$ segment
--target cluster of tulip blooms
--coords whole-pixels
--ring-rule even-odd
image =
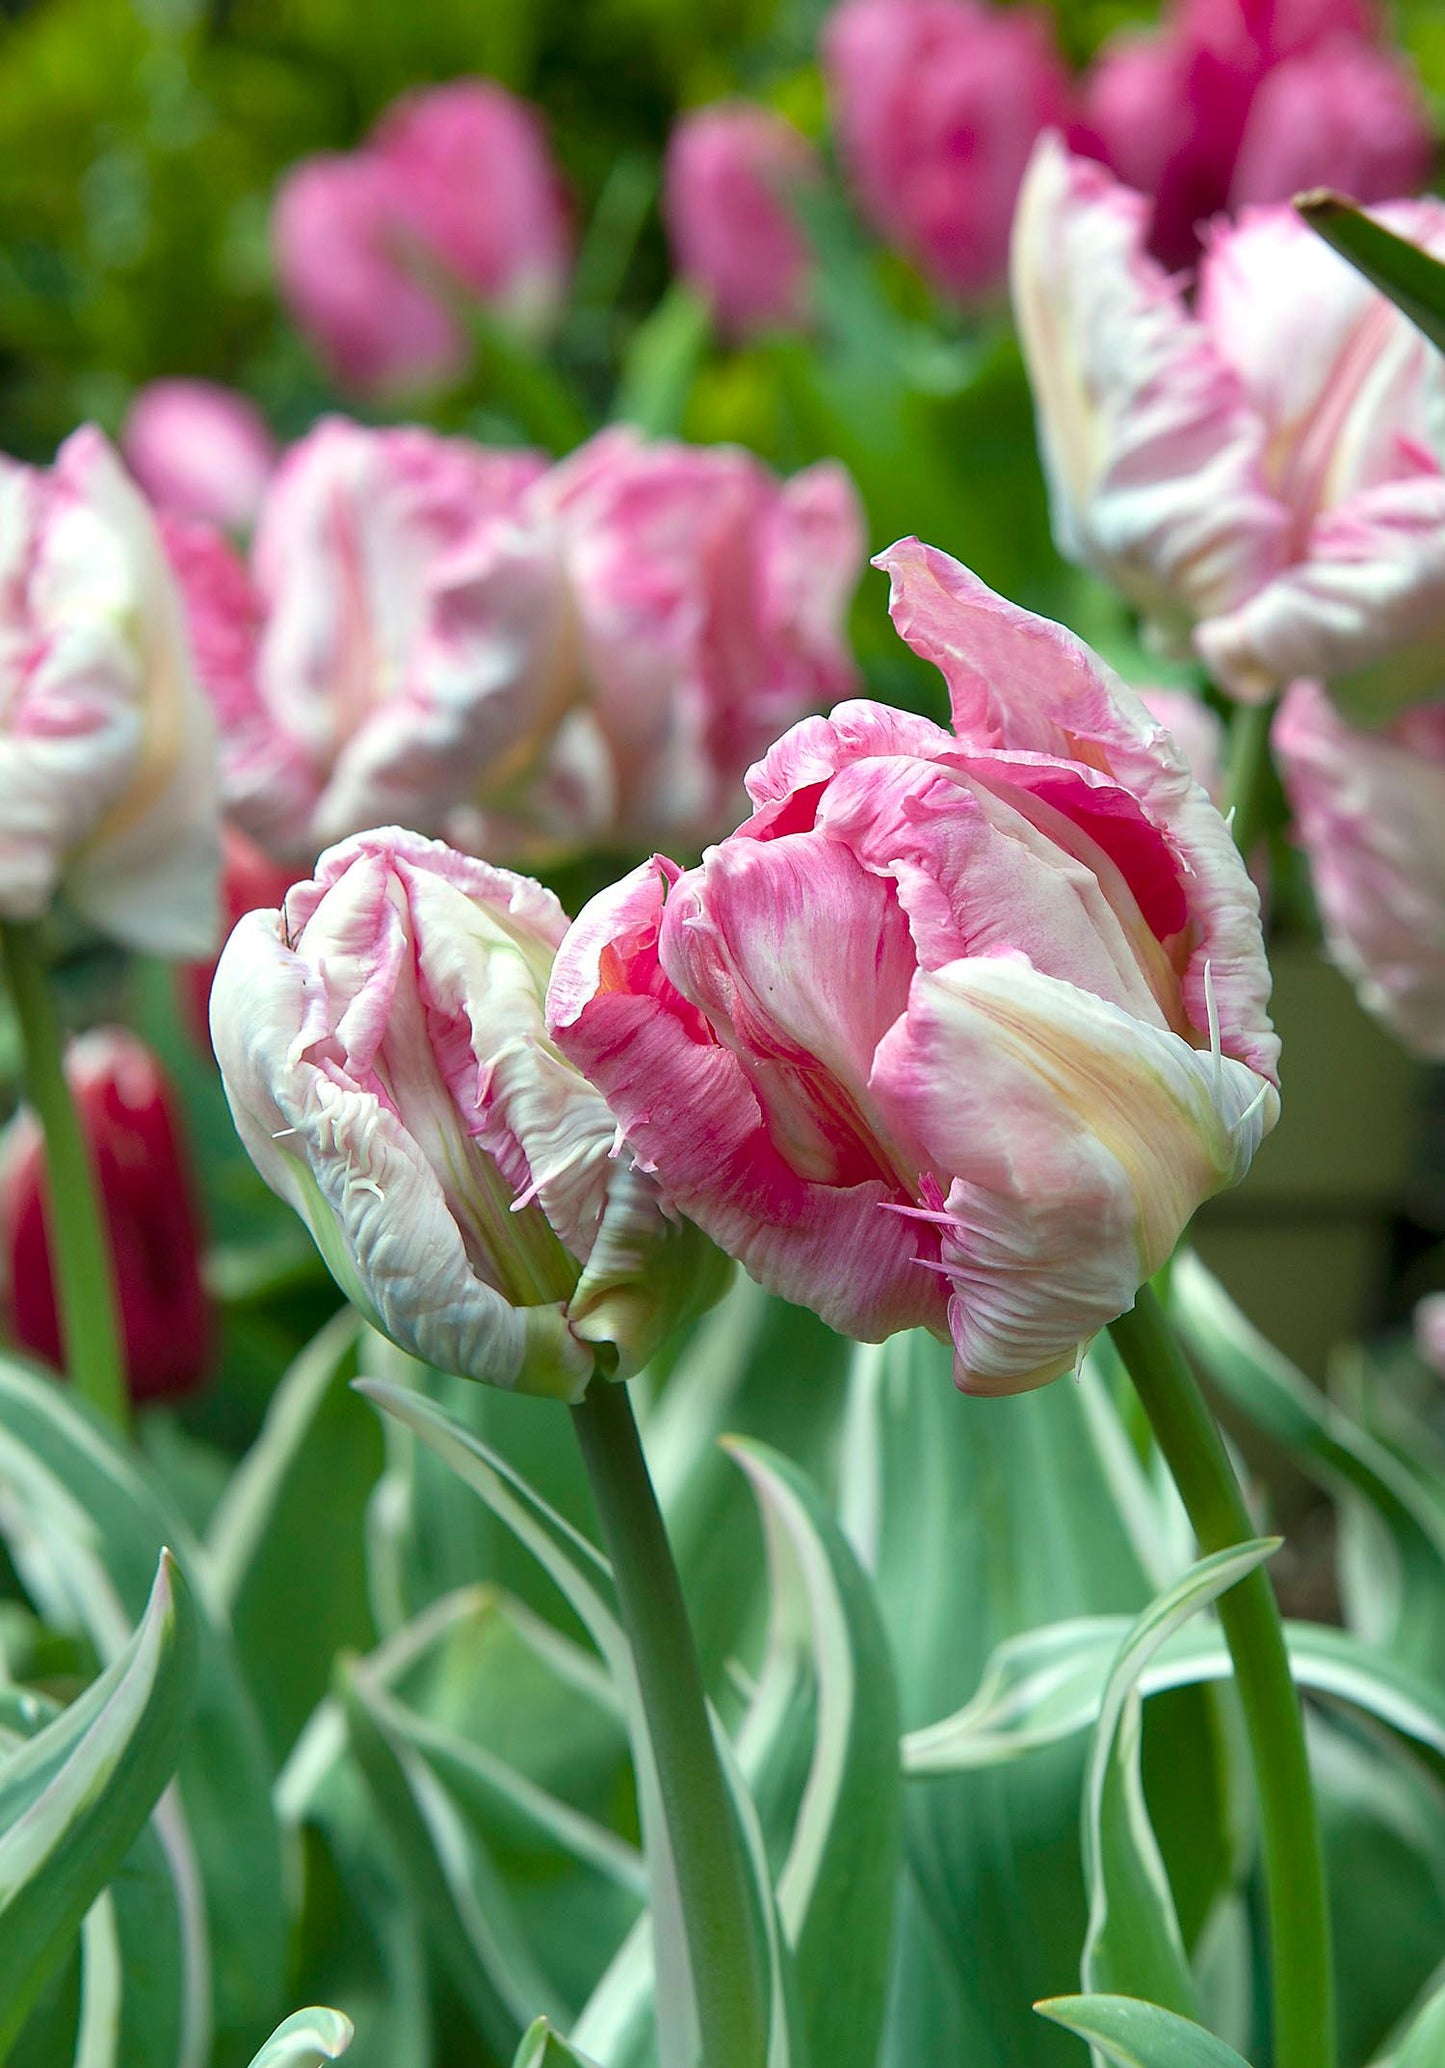
[[[239,1135],[265,1181],[305,1219],[337,1283],[371,1325],[427,1367],[587,1407],[723,1293],[732,1265],[861,1342],[919,1327],[948,1343],[965,1392],[1015,1394],[1065,1375],[1170,1257],[1200,1203],[1241,1178],[1280,1109],[1259,894],[1221,804],[1216,715],[1201,701],[1138,698],[1084,643],[913,537],[880,552],[896,633],[947,685],[949,725],[861,697],[843,626],[867,548],[856,491],[833,462],[782,481],[750,454],[602,431],[564,458],[331,417],[281,455],[240,398],[169,383],[141,398],[124,437],[131,474],[94,428],[72,435],[51,467],[0,470],[0,909],[13,968],[56,898],[125,948],[200,962],[214,953],[222,902],[235,923],[211,987],[210,1032]],[[1012,286],[1060,549],[1119,588],[1161,648],[1203,664],[1239,734],[1262,705],[1334,952],[1371,1006],[1419,1053],[1445,1056],[1445,447],[1445,359],[1281,201],[1323,171],[1380,200],[1420,183],[1430,143],[1416,85],[1355,2],[1285,13],[1183,0],[1160,36],[1120,43],[1074,88],[1035,15],[952,0],[846,0],[823,45],[842,156],[867,217],[955,298],[995,288],[1013,199]],[[297,168],[276,207],[277,270],[296,317],[341,381],[372,395],[435,387],[466,358],[468,297],[519,326],[545,326],[566,289],[567,213],[536,116],[495,86],[462,82],[393,108],[359,152]],[[208,1325],[189,1199],[164,1086],[132,1037],[89,1036],[70,1059],[110,1230],[134,1392],[183,1389],[205,1364]],[[679,263],[732,337],[806,319],[809,248],[792,203],[822,165],[779,116],[733,104],[688,117],[671,143],[666,205]],[[38,1127],[24,1115],[10,1138],[4,1187],[15,1333],[59,1362]],[[582,853],[635,863],[570,917],[534,875]],[[1415,246],[1445,254],[1445,205],[1390,197],[1378,218]],[[164,1227],[135,1205],[136,1160],[163,1174]],[[1197,276],[1177,274],[1203,214],[1243,208],[1206,232]],[[956,177],[961,125],[977,159]]]

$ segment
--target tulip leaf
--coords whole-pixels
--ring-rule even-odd
[[[902,1812],[897,1700],[888,1642],[870,1583],[813,1485],[795,1466],[761,1443],[735,1439],[727,1446],[749,1479],[763,1516],[773,1588],[774,1650],[802,1650],[815,1702],[811,1754],[784,1863],[776,1881],[778,1910],[792,1950],[808,2060],[868,2068],[875,2062],[888,1985],[892,1914],[899,1866]],[[765,1665],[759,1686],[779,1670]],[[840,1966],[838,1948],[849,1947],[849,1959]]]
[[[1156,2004],[1120,1995],[1100,1994],[1053,1998],[1035,2005],[1041,2015],[1090,2043],[1119,2068],[1248,2068],[1248,2063],[1228,2045],[1192,2021]]]
[[[1388,2068],[1437,2068],[1445,2058],[1445,1984],[1442,1984],[1413,2018],[1400,2047],[1390,2058]]]
[[[144,1616],[129,1644],[87,1690],[0,1765],[0,2059],[12,2043],[47,1978],[144,1826],[174,1769],[195,1688],[196,1614],[173,1558],[163,1551]]]
[[[1386,1446],[1349,1419],[1253,1327],[1195,1255],[1185,1252],[1176,1258],[1170,1274],[1169,1313],[1191,1355],[1222,1392],[1263,1431],[1288,1448],[1302,1467],[1338,1496],[1345,1489],[1365,1502],[1383,1529],[1372,1565],[1392,1562],[1394,1609],[1387,1632],[1369,1632],[1407,1664],[1431,1671],[1445,1653],[1445,1516]]]
[[[251,2061],[250,2068],[322,2068],[323,2063],[337,2059],[347,2051],[354,2035],[351,2019],[332,2008],[315,2006],[294,2013],[274,2032]]]
[[[273,2012],[284,1978],[287,1919],[282,1887],[280,1843],[264,1741],[222,1617],[210,1598],[204,1559],[185,1524],[133,1455],[52,1380],[0,1355],[0,1477],[7,1495],[0,1507],[0,1528],[23,1585],[53,1630],[79,1634],[94,1656],[113,1662],[145,1607],[160,1551],[169,1544],[186,1574],[200,1577],[193,1590],[198,1654],[195,1700],[178,1761],[179,1806],[168,1792],[154,1822],[173,1892],[150,1911],[154,1927],[168,1911],[174,1936],[163,1959],[158,1951],[146,1985],[179,1999],[173,2011],[196,2051],[195,2023],[212,2005],[218,2056],[231,2058]],[[128,1873],[117,1889],[117,1921],[128,1956],[127,2002],[136,2005],[142,1988],[132,1952],[143,1931],[141,1893]]]
[[[1346,198],[1324,189],[1298,198],[1295,205],[1306,223],[1356,268],[1375,287],[1388,297],[1437,348],[1445,352],[1445,264],[1414,244],[1392,232]]]
[[[1126,1634],[1102,1689],[1086,1778],[1083,1815],[1083,1856],[1091,1912],[1081,1961],[1082,1979],[1090,1991],[1139,1994],[1188,2016],[1198,2011],[1197,1997],[1170,1889],[1145,1802],[1139,1760],[1143,1709],[1139,1681],[1151,1658],[1196,1613],[1253,1570],[1278,1547],[1279,1540],[1265,1538],[1203,1558],[1151,1603]]]
[[[559,2033],[546,2017],[539,2017],[524,2034],[513,2064],[513,2068],[597,2068],[597,2063],[581,2052]]]
[[[631,423],[649,438],[679,434],[690,393],[713,336],[712,319],[706,300],[683,281],[673,281],[652,313],[637,327],[626,351],[612,411],[616,421]]]

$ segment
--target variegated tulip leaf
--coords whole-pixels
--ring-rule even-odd
[[[1101,1994],[1055,1998],[1034,2006],[1041,2015],[1088,2042],[1118,2068],[1249,2068],[1249,2064],[1228,2045],[1195,2023],[1161,2006],[1125,1996]]]
[[[1445,264],[1387,228],[1344,197],[1326,190],[1300,197],[1295,204],[1304,220],[1406,315],[1438,349],[1445,351]]]
[[[178,1761],[179,1810],[163,1797],[156,1826],[173,1883],[176,1938],[167,1959],[168,1981],[181,1995],[179,2015],[187,2064],[206,2057],[212,2042],[199,2025],[211,2026],[217,2050],[235,2055],[272,2014],[284,1980],[287,1925],[279,1837],[264,1739],[222,1615],[211,1599],[205,1560],[183,1520],[132,1454],[52,1380],[0,1355],[0,1527],[23,1586],[52,1631],[73,1633],[90,1656],[112,1662],[144,1609],[160,1550],[168,1544],[193,1582],[198,1651],[196,1695]],[[214,1959],[214,1949],[240,1947],[245,1958]],[[123,1935],[129,1930],[124,1895],[116,1907]]]
[[[296,2012],[276,2030],[252,2059],[249,2068],[323,2068],[324,2063],[340,2058],[348,2049],[354,2035],[351,2019],[334,2009],[316,2006]]]
[[[163,1551],[145,1612],[129,1644],[85,1692],[4,1760],[0,1776],[0,2058],[14,2040],[41,1988],[140,1833],[174,1769],[195,1688],[197,1636],[194,1607],[173,1559]]]
[[[1191,1617],[1248,1574],[1278,1547],[1278,1538],[1253,1541],[1201,1560],[1152,1602],[1126,1634],[1104,1684],[1088,1764],[1083,1803],[1083,1855],[1090,1910],[1081,1963],[1082,1981],[1091,1992],[1125,1991],[1189,2016],[1197,2012],[1198,2002],[1171,1891],[1145,1803],[1139,1760],[1142,1717],[1140,1679],[1149,1661]]]
[[[1288,1449],[1299,1465],[1337,1495],[1346,1494],[1367,1507],[1370,1523],[1372,1602],[1383,1602],[1382,1566],[1389,1577],[1388,1604],[1376,1608],[1361,1633],[1421,1670],[1436,1670],[1445,1650],[1445,1514],[1383,1443],[1352,1421],[1254,1328],[1197,1257],[1186,1251],[1177,1257],[1170,1273],[1169,1312],[1191,1354],[1219,1389],[1257,1426]]]
[[[525,2033],[516,2055],[512,2068],[597,2068],[597,2063],[581,2052],[559,2033],[546,2017],[539,2017]]]
[[[805,1474],[765,1445],[736,1439],[728,1446],[752,1484],[764,1523],[773,1593],[773,1636],[759,1686],[793,1670],[779,1654],[794,1653],[811,1688],[811,1746],[777,1888],[778,1911],[791,1946],[808,2060],[870,2068],[876,2056],[888,1985],[893,1913],[901,1847],[901,1780],[897,1750],[898,1712],[890,1651],[873,1591],[840,1529]],[[799,1749],[774,1735],[772,1749],[795,1766]],[[747,1728],[740,1745],[746,1765]]]
[[[1413,2018],[1398,2050],[1391,2055],[1385,2068],[1437,2068],[1445,2058],[1445,1983],[1442,1984]]]

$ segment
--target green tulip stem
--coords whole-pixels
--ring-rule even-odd
[[[766,2058],[766,2028],[753,1918],[741,1838],[714,1742],[698,1659],[675,1565],[625,1385],[597,1378],[572,1412],[636,1670],[674,1862],[699,2024],[702,2068],[761,2068]]]
[[[45,1212],[66,1363],[74,1387],[103,1418],[122,1431],[128,1426],[128,1402],[121,1353],[114,1265],[91,1160],[62,1063],[62,1043],[37,924],[0,921],[0,947],[21,1036],[26,1085],[43,1130],[47,1173]]]
[[[1231,718],[1228,739],[1226,781],[1226,806],[1232,813],[1231,827],[1238,850],[1247,858],[1260,837],[1269,759],[1269,738],[1277,700],[1269,699],[1261,702],[1236,705]]]
[[[1277,1601],[1267,1572],[1259,1567],[1220,1598],[1218,1610],[1235,1672],[1255,1773],[1271,1948],[1274,2068],[1331,2068],[1336,2059],[1333,1975],[1323,1850],[1311,1782],[1300,1699],[1293,1680]],[[1141,1288],[1134,1308],[1110,1328],[1186,1507],[1202,1554],[1214,1554],[1256,1536],[1220,1432],[1150,1286]]]

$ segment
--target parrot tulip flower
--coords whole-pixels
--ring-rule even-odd
[[[543,1024],[544,987],[568,922],[555,898],[536,883],[396,829],[362,835],[323,854],[314,880],[294,887],[281,909],[243,917],[222,955],[212,995],[212,1040],[238,1130],[263,1179],[305,1218],[338,1284],[372,1321],[408,1352],[437,1368],[520,1390],[579,1400],[596,1367],[621,1377],[638,1368],[673,1324],[715,1300],[726,1282],[726,1261],[688,1224],[664,1209],[652,1180],[621,1155],[614,1122],[602,1099],[553,1046]]]
[[[1199,1202],[1240,1177],[1277,1114],[1276,1059],[1256,894],[1222,821],[1166,734],[1090,652],[1063,629],[1007,604],[948,556],[909,540],[880,557],[893,579],[893,620],[910,647],[942,668],[951,693],[954,728],[862,701],[793,727],[747,778],[754,814],[689,872],[657,857],[590,903],[561,947],[548,996],[554,1040],[604,1093],[631,1148],[668,1198],[769,1287],[865,1340],[918,1324],[952,1339],[959,1385],[981,1392],[1021,1391],[1057,1376],[1168,1255]]]

